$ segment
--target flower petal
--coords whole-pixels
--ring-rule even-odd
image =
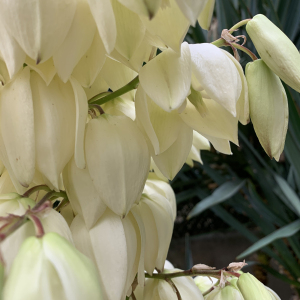
[[[179,108],[182,104],[190,91],[191,79],[191,58],[189,48],[187,43],[183,43],[181,49],[181,57],[171,49],[167,49],[146,64],[140,71],[139,77],[141,85],[149,97],[158,105],[167,112]]]
[[[2,89],[1,98],[1,128],[3,139],[11,167],[17,179],[23,187],[28,187],[32,180],[35,172],[35,149],[34,116],[32,95],[30,85],[30,69],[27,67],[18,73],[14,80],[8,84]]]

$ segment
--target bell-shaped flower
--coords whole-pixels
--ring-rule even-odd
[[[89,86],[84,88],[85,93],[88,100],[100,93],[103,93],[108,91],[109,87],[108,85],[103,78],[101,73],[99,73],[96,77],[93,83]]]
[[[207,300],[244,300],[244,298],[240,291],[236,288],[230,285],[228,285],[223,288],[219,287],[216,288],[211,292],[203,299]]]
[[[103,110],[108,114],[116,116],[126,116],[133,120],[134,121],[136,117],[135,109],[135,105],[133,101],[122,97],[118,97],[102,105]]]
[[[45,182],[55,189],[59,189],[60,175],[63,169],[74,153],[74,148],[76,144],[75,157],[79,165],[84,166],[83,139],[87,108],[86,98],[82,87],[73,81],[65,84],[56,76],[52,79],[51,83],[47,86],[44,80],[35,72],[25,67],[12,81],[3,88],[1,95],[1,121],[0,156],[14,183],[18,182],[23,186],[28,187],[36,173],[40,172]]]
[[[104,203],[113,211],[120,216],[125,216],[128,212],[135,201],[140,198],[149,170],[150,161],[150,157],[147,144],[142,134],[135,124],[130,118],[123,116],[113,116],[104,114],[95,119],[91,120],[87,125],[85,141],[85,149],[87,166],[94,185]]]
[[[147,16],[150,20],[154,17],[159,8],[161,4],[162,0],[146,0],[142,1],[138,0],[120,0],[118,1],[129,9],[138,14],[141,15]]]
[[[137,122],[140,127],[142,127],[153,147],[155,154],[161,153],[165,151],[175,142],[178,137],[181,127],[185,125],[181,118],[176,110],[170,111],[172,112],[167,112],[158,105],[148,97],[141,86],[139,86],[136,93],[135,102],[137,118]]]
[[[249,90],[250,116],[257,136],[263,148],[270,158],[274,158],[278,161],[281,153],[282,153],[284,146],[288,123],[288,106],[287,97],[283,86],[278,76],[273,73],[264,62],[263,60],[258,60],[247,64],[246,70],[246,74]]]
[[[181,55],[179,55],[171,49],[167,49],[147,63],[139,72],[140,83],[144,90],[151,99],[164,110],[168,112],[178,108],[182,105],[190,90],[191,80],[191,57],[189,47],[187,43],[183,43],[181,46]]]
[[[31,236],[35,236],[35,230],[34,226],[32,222],[27,222],[7,237],[1,242],[0,247],[3,258],[5,262],[6,268],[6,273],[8,273],[16,256],[21,245],[25,239]],[[73,243],[72,236],[68,225],[62,215],[53,209],[50,209],[44,213],[40,213],[39,216],[43,226],[45,233],[54,232],[62,236],[70,242]],[[28,203],[25,202],[27,206]],[[33,200],[30,201],[33,202]]]
[[[68,0],[64,1],[58,0],[47,2],[39,0],[29,1],[17,0],[12,3],[2,0],[0,2],[1,10],[0,17],[4,26],[26,53],[30,57],[38,63],[45,61],[52,56],[64,40],[71,26],[75,13],[77,2],[76,0]]]
[[[280,299],[272,290],[272,292],[268,289],[257,279],[252,275],[249,273],[243,273],[239,278],[237,282],[237,285],[242,294],[244,298],[244,300],[272,300],[276,299],[276,296]]]
[[[144,269],[150,274],[152,274],[155,268],[162,271],[163,270],[170,243],[173,230],[173,219],[174,217],[171,204],[168,199],[156,192],[148,195],[144,194],[139,202],[131,210],[135,217],[139,217],[142,221],[141,223],[136,219],[142,236],[144,239]]]
[[[96,32],[93,39],[92,43],[89,48],[84,54],[79,61],[73,70],[72,74],[74,78],[76,78],[83,87],[88,88],[93,84],[97,76],[100,72],[102,68],[106,58],[106,51],[103,42],[99,36],[98,32]],[[96,2],[103,3],[107,1],[94,1]],[[89,1],[92,2],[92,0]]]
[[[198,18],[198,21],[200,25],[203,29],[208,30],[210,26],[212,17],[213,15],[215,4],[215,0],[207,0],[205,6],[201,12]]]
[[[147,29],[152,35],[157,36],[169,47],[179,54],[181,50],[181,44],[188,30],[190,23],[182,13],[175,0],[169,0],[168,4],[162,5],[156,14],[154,18],[150,20],[146,17],[140,17],[146,26]],[[172,32],[172,34],[169,33]]]
[[[144,292],[144,300],[153,300],[151,299],[160,300],[168,299],[173,300],[177,300],[178,298],[176,291],[171,284],[164,280],[154,279],[147,279]],[[176,287],[180,295],[182,300],[190,300],[188,299],[202,300],[204,299],[200,291],[197,287],[192,278],[188,277],[179,277],[170,279]],[[175,269],[170,270],[166,270],[162,273],[172,273],[181,270]]]
[[[212,99],[208,99],[202,98],[202,106],[204,106],[204,114],[201,115],[195,106],[189,101],[188,101],[185,109],[180,115],[183,121],[194,130],[201,134],[209,140],[211,136],[212,137],[229,140],[238,145],[238,138],[237,134],[238,128],[238,118],[233,116],[232,114],[221,105]]]
[[[145,26],[137,14],[128,9],[117,0],[112,0],[112,5],[116,21],[117,33],[117,37],[115,47],[118,52],[128,60],[130,60],[136,50],[140,45],[143,40],[146,30]]]
[[[209,139],[207,139],[197,132],[193,130],[193,142],[192,147],[189,154],[186,162],[189,166],[193,167],[194,164],[193,161],[196,161],[202,164],[203,164],[200,154],[200,150],[210,150],[210,144],[208,140]]]
[[[249,112],[249,106],[248,87],[246,77],[245,77],[243,69],[239,62],[231,54],[224,50],[222,50],[231,60],[235,65],[240,76],[242,84],[242,90],[239,98],[236,105],[236,110],[239,121],[240,122],[244,125],[248,124],[250,119]]]
[[[255,16],[247,23],[246,30],[254,44],[257,51],[268,67],[287,84],[300,93],[300,55],[298,50],[289,38],[275,25],[266,17],[263,15],[259,14]]]
[[[65,85],[56,75],[48,87],[40,76],[33,72],[31,75],[31,86],[34,111],[34,125],[35,133],[36,165],[37,168],[55,189],[59,189],[59,179],[61,172],[72,156],[74,152],[75,142],[75,124],[76,108],[74,98],[74,94],[72,86],[69,82]]]
[[[240,75],[235,65],[220,48],[208,43],[189,45],[191,56],[193,73],[196,79],[205,91],[209,97],[217,102],[229,111],[234,116],[236,116],[236,104],[241,94],[242,86]],[[197,89],[194,85],[193,89]]]
[[[138,227],[132,214],[130,213],[122,219],[108,208],[94,226],[88,230],[82,218],[78,214],[71,225],[71,229],[76,247],[83,253],[95,262],[98,268],[103,288],[105,299],[114,300],[120,300],[124,299],[137,273],[139,263],[141,244],[141,240]]]
[[[65,239],[56,233],[47,233],[42,238],[32,237],[27,238],[22,245],[16,257],[4,287],[3,298],[12,300],[23,299],[34,300],[50,298],[51,299],[63,299],[67,300],[86,299],[103,299],[97,272],[92,262]]]
[[[67,82],[74,68],[77,64],[83,55],[87,52],[91,45],[93,41],[96,31],[96,24],[94,20],[87,0],[77,0],[77,5],[74,17],[69,31],[66,37],[63,42],[54,54],[53,57],[54,64],[58,74],[63,82]]]
[[[87,228],[90,229],[94,225],[104,212],[107,206],[105,205],[100,196],[94,185],[88,170],[87,169],[79,169],[76,165],[74,158],[73,157],[65,168],[63,172],[63,180],[66,191],[72,207],[75,212],[80,215],[84,220]]]
[[[151,178],[149,175],[145,185],[143,193],[150,195],[153,194],[158,193],[168,199],[171,205],[173,214],[173,221],[175,221],[177,212],[176,201],[175,193],[174,192],[170,184],[164,181],[157,178]]]
[[[207,2],[207,0],[176,0],[177,4],[181,10],[184,15],[193,27],[196,23],[198,18],[202,11],[205,7]]]

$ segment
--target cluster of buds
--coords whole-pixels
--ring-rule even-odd
[[[162,281],[153,274],[156,269],[163,276],[174,276],[163,269],[171,238],[176,212],[175,195],[168,181],[173,179],[185,163],[192,165],[194,160],[202,163],[199,150],[210,150],[210,143],[220,153],[231,154],[230,142],[238,144],[238,123],[247,124],[251,118],[261,144],[268,154],[278,160],[283,148],[288,121],[286,96],[279,78],[298,91],[300,74],[297,64],[291,63],[300,60],[300,55],[285,35],[263,16],[257,16],[249,21],[246,28],[262,59],[249,64],[246,69],[246,77],[237,59],[218,46],[235,46],[236,39],[230,35],[216,42],[190,45],[183,41],[189,27],[197,22],[206,30],[209,26],[215,0],[51,0],[0,0],[0,187],[1,245],[2,258],[1,275],[4,300],[30,299],[90,299],[123,300],[127,297],[134,299],[203,299],[203,295],[192,279],[183,277]],[[208,294],[207,299],[223,299],[212,295],[242,294],[245,299],[254,299],[241,279],[247,276],[242,275],[238,281],[238,290],[229,285],[223,288],[218,287]]]

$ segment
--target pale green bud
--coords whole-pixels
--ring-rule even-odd
[[[249,273],[245,273],[240,276],[238,280],[237,285],[243,296],[245,300],[273,300],[273,299],[270,293],[262,283],[252,275]]]
[[[6,193],[8,194],[4,194],[0,195],[0,216],[4,217],[8,215],[9,214],[21,215],[25,213],[28,208],[32,208],[35,204],[35,203],[32,199],[28,198],[22,198],[19,194],[15,193]]]
[[[95,299],[99,300],[103,299],[98,279],[98,275],[93,263],[66,240],[62,237],[55,233],[48,233],[41,238],[31,237],[27,238],[21,247],[11,269],[4,287],[3,300],[15,300],[19,299],[26,300],[55,299],[70,300]]]
[[[205,297],[205,300],[244,300],[244,298],[240,291],[234,287],[233,287],[229,285],[223,288],[217,288],[210,293]]]
[[[250,108],[250,117],[254,127],[257,136],[263,148],[270,158],[274,157],[278,161],[279,157],[283,150],[284,146],[288,123],[288,109],[287,96],[279,78],[274,74],[262,60],[257,60],[246,65],[246,76],[248,85]]]
[[[255,16],[252,20],[248,22],[246,29],[260,56],[272,71],[276,74],[286,83],[300,93],[300,54],[295,46],[287,36],[266,17],[260,14]]]

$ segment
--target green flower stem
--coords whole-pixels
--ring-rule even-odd
[[[245,25],[252,19],[246,19],[244,20],[243,20],[239,22],[229,29],[229,32],[232,33],[236,30],[240,28],[240,27]]]
[[[52,190],[46,185],[39,185],[34,187],[33,187],[25,192],[23,195],[23,197],[28,198],[29,196],[37,191],[38,191],[42,190],[48,192]]]
[[[115,91],[110,93],[105,96],[103,96],[103,93],[101,93],[91,98],[88,102],[91,104],[96,104],[101,105],[124,94],[132,90],[137,88],[139,84],[139,78],[137,75],[134,79],[127,84],[121,88]]]

